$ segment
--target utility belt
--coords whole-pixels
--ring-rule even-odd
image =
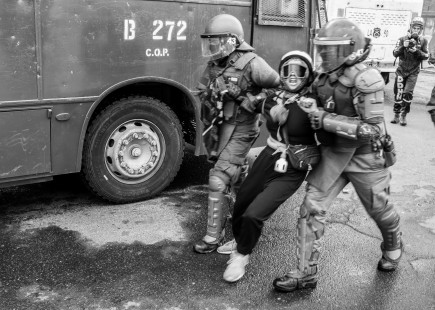
[[[357,148],[354,154],[357,155],[373,153],[376,151],[373,148],[372,144],[364,144]]]

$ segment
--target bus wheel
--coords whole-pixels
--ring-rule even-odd
[[[170,184],[179,170],[184,153],[184,143],[182,130],[179,120],[172,110],[165,104],[153,98],[147,97],[130,97],[116,101],[100,112],[89,127],[85,141],[83,153],[82,172],[87,184],[97,195],[112,202],[125,203],[149,198],[157,194]]]

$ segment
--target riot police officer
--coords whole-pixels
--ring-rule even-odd
[[[208,153],[208,159],[215,164],[209,174],[208,217],[206,235],[192,246],[196,253],[209,253],[215,251],[223,239],[225,222],[231,192],[235,193],[241,181],[242,169],[248,152],[259,133],[259,114],[254,111],[257,103],[266,96],[260,91],[264,88],[271,88],[279,85],[279,75],[260,57],[254,53],[254,48],[244,41],[244,33],[240,21],[234,16],[227,14],[220,14],[210,20],[201,36],[202,44],[202,55],[210,59],[198,85],[202,107],[202,119],[204,126],[203,138],[205,147]]]
[[[394,87],[394,93],[395,97],[393,110],[395,114],[391,123],[395,124],[398,123],[403,126],[407,125],[406,115],[410,112],[410,107],[413,97],[413,93],[417,80],[420,69],[421,62],[429,58],[428,49],[428,41],[422,36],[422,32],[424,25],[424,21],[422,17],[414,17],[411,22],[409,31],[406,36],[399,38],[393,51],[393,55],[399,58],[399,64],[397,69]]]
[[[309,113],[313,128],[317,130],[317,137],[321,144],[321,162],[307,177],[307,192],[300,210],[297,229],[297,252],[298,266],[283,277],[275,279],[273,283],[275,290],[289,292],[299,289],[314,288],[317,284],[318,261],[320,253],[320,242],[325,230],[326,213],[333,200],[350,181],[352,183],[365,209],[380,229],[383,240],[381,247],[382,256],[378,264],[379,271],[394,271],[397,267],[402,254],[403,246],[399,229],[399,215],[388,201],[391,175],[387,167],[390,163],[386,161],[385,152],[390,152],[392,145],[384,131],[384,80],[377,69],[365,66],[362,62],[370,52],[370,41],[355,23],[345,18],[339,18],[330,21],[321,29],[314,40],[316,59],[321,62],[320,74],[313,84],[313,91],[317,96],[317,102],[312,99],[300,100],[300,107]]]

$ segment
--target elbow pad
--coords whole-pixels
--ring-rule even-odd
[[[361,120],[367,123],[376,124],[383,121],[384,109],[384,89],[385,85],[383,77],[377,69],[373,68],[368,68],[359,72],[355,77],[355,86],[358,92],[354,99],[354,104],[358,114],[360,115]]]

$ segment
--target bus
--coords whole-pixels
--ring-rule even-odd
[[[0,6],[0,185],[4,187],[52,180],[54,176],[80,172],[89,188],[98,196],[113,203],[126,203],[146,199],[158,194],[171,183],[180,168],[185,152],[191,151],[196,155],[203,155],[200,106],[195,86],[207,62],[201,55],[200,35],[208,21],[217,14],[226,13],[236,16],[243,24],[246,41],[256,48],[256,52],[277,69],[281,55],[290,50],[312,51],[311,42],[324,12],[324,1],[287,0],[19,0],[2,0]]]

